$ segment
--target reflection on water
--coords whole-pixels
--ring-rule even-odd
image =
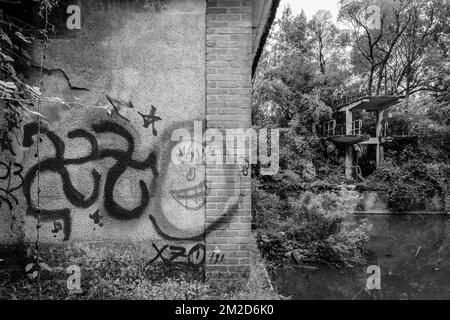
[[[445,216],[391,215],[367,215],[354,218],[360,220],[365,219],[373,225],[370,235],[366,265],[343,269],[321,266],[315,271],[308,271],[294,265],[285,265],[281,267],[272,274],[272,278],[280,294],[298,299],[450,299],[450,217]],[[381,290],[365,291],[366,282],[369,275],[366,271],[369,265],[378,265],[381,269]]]

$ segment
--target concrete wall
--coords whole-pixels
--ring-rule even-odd
[[[83,1],[60,4],[50,19],[57,29],[45,48],[36,43],[33,53],[33,67],[29,75],[31,81],[40,86],[44,98],[59,97],[70,103],[70,107],[51,102],[43,102],[39,110],[47,118],[39,125],[43,140],[39,144],[40,174],[37,178],[37,117],[25,119],[24,132],[14,140],[14,156],[2,152],[1,170],[12,177],[12,183],[6,178],[0,180],[1,188],[12,184],[10,201],[13,205],[13,213],[4,202],[1,208],[0,238],[2,242],[14,241],[15,237],[24,237],[26,241],[35,241],[37,234],[37,210],[39,206],[41,225],[39,232],[40,242],[53,243],[79,241],[184,241],[191,245],[204,242],[205,208],[205,165],[172,165],[170,156],[177,143],[171,141],[171,133],[177,128],[193,129],[194,120],[205,120],[205,18],[206,4],[204,0],[162,1]],[[78,4],[81,9],[81,30],[67,30],[66,21],[69,16],[65,11],[68,4]],[[43,49],[44,55],[41,83],[40,66]],[[38,184],[40,189],[38,203]]]
[[[63,1],[50,17],[56,32],[46,45],[35,44],[29,80],[41,88],[43,100],[38,110],[46,117],[38,124],[36,115],[24,119],[24,130],[16,137],[11,137],[14,151],[2,153],[0,187],[9,193],[1,201],[0,243],[7,244],[24,240],[29,244],[37,240],[48,247],[85,248],[87,252],[97,252],[100,258],[105,248],[147,256],[148,261],[181,260],[194,265],[206,264],[207,279],[236,279],[248,274],[250,263],[251,218],[250,173],[243,163],[220,165],[190,164],[184,161],[176,166],[171,160],[172,151],[182,159],[203,146],[201,139],[195,136],[194,148],[189,144],[172,141],[172,135],[176,129],[187,129],[191,136],[194,132],[194,119],[201,122],[197,130],[214,129],[220,134],[226,129],[249,128],[251,124],[252,8],[252,1],[167,0],[161,1],[93,1],[84,0],[76,2]],[[81,8],[81,30],[67,30],[67,6],[75,4]],[[66,105],[54,100],[62,98]]]

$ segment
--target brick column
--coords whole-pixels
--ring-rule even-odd
[[[252,85],[251,81],[252,61],[252,2],[248,0],[207,0],[206,22],[206,77],[207,81],[206,104],[206,127],[221,130],[224,134],[224,145],[226,141],[225,134],[226,129],[245,129],[251,127],[251,111]],[[206,235],[205,241],[206,245],[206,280],[216,282],[227,280],[243,280],[248,276],[251,260],[251,248],[250,244],[251,230],[251,192],[250,169],[245,176],[242,164],[207,165],[206,174],[208,194],[206,204],[206,223],[209,228],[214,227]],[[230,199],[234,200],[237,193],[239,197],[239,204],[230,207]],[[214,252],[219,252],[219,259],[215,258]]]

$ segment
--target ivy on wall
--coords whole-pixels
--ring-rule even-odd
[[[59,0],[24,0],[13,3],[8,9],[0,12],[0,146],[2,153],[12,158],[16,156],[12,140],[17,138],[21,131],[24,117],[36,117],[39,124],[41,119],[45,117],[40,113],[41,97],[40,88],[29,84],[24,75],[25,71],[31,66],[31,58],[30,51],[32,46],[36,41],[41,42],[44,46],[40,62],[40,84],[42,88],[42,67],[45,56],[45,48],[48,42],[48,35],[52,28],[48,21],[49,12],[57,5]],[[39,245],[39,237],[40,221],[38,217],[36,227],[37,235],[34,247],[29,249],[34,253],[28,255],[32,261],[26,265],[25,271],[35,270],[29,276],[37,279],[38,293],[38,299],[41,295],[40,274],[41,270],[45,269],[46,265],[40,256]],[[39,146],[41,139],[38,129],[36,155],[38,163],[40,163]],[[40,172],[38,169],[37,174],[38,187],[37,192],[37,209],[39,217],[39,196],[40,192],[39,181]],[[13,223],[22,223],[15,220],[14,208],[9,207]],[[19,225],[17,230],[21,230]],[[32,19],[29,17],[38,17]]]

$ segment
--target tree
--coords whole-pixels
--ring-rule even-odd
[[[367,75],[367,88],[366,93],[370,95],[391,94],[404,95],[408,96],[416,92],[425,90],[433,91],[440,90],[436,67],[438,68],[444,53],[439,47],[440,38],[448,34],[449,16],[449,7],[439,0],[425,0],[397,1],[398,7],[390,7],[386,1],[376,2],[381,4],[380,29],[371,28],[371,22],[367,18],[367,2],[355,0],[341,0],[340,19],[350,25],[348,32],[352,43],[353,49],[352,59],[357,71]]]
[[[337,46],[338,36],[338,30],[332,20],[332,16],[329,11],[319,10],[308,23],[308,28],[309,42],[313,49],[313,53],[315,58],[318,62],[321,74],[325,74],[327,62]]]
[[[399,7],[393,7],[385,6],[380,9],[380,24],[379,29],[372,28],[372,24],[368,18],[368,2],[363,0],[341,0],[341,6],[339,14],[340,21],[347,22],[350,26],[350,34],[354,51],[355,62],[359,62],[363,64],[363,69],[368,69],[367,92],[368,96],[373,94],[380,95],[383,82],[385,78],[386,67],[401,37],[410,23],[411,19],[410,6],[410,2],[400,1]]]
[[[442,89],[440,80],[439,69],[442,65],[442,58],[446,54],[439,45],[441,38],[445,35],[445,31],[450,21],[448,7],[444,5],[441,1],[433,1],[415,0],[411,9],[412,19],[397,49],[401,62],[399,75],[396,81],[396,92],[408,96],[416,92],[425,90],[430,91],[438,91]]]

